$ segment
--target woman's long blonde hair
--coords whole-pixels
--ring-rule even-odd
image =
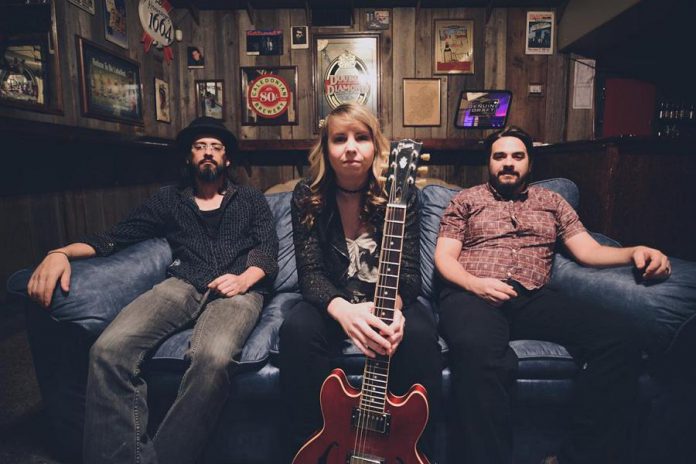
[[[389,142],[382,133],[377,119],[365,106],[352,103],[347,103],[339,106],[330,112],[320,130],[319,138],[309,154],[309,185],[311,193],[298,205],[302,213],[302,222],[311,228],[317,215],[325,205],[327,192],[334,190],[336,179],[328,159],[328,132],[332,119],[338,117],[345,117],[363,124],[368,128],[374,147],[374,156],[371,170],[368,175],[368,184],[361,213],[361,221],[367,225],[371,216],[386,205],[386,195],[384,182],[380,180],[388,159],[390,147]]]

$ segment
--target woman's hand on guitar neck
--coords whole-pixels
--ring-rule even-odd
[[[383,321],[373,314],[374,306],[373,302],[353,304],[342,298],[336,297],[328,304],[328,312],[341,326],[344,331],[353,342],[367,357],[374,358],[376,354],[387,355],[394,350],[392,339],[400,342],[403,335],[403,323],[400,331],[400,335],[396,337],[394,325],[388,326]]]

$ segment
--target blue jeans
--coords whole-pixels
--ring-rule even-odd
[[[89,372],[87,384],[84,443],[84,464],[123,463],[191,463],[196,460],[213,428],[230,390],[230,376],[234,366],[233,358],[238,355],[261,313],[263,298],[261,294],[253,292],[228,298],[211,299],[201,311],[203,295],[188,283],[176,278],[169,278],[127,305],[102,334],[90,350]],[[163,340],[195,321],[194,328],[186,358],[191,362],[181,382],[177,397],[153,438],[148,437],[147,385],[141,374],[142,362]]]

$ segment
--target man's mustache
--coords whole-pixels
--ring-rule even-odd
[[[214,159],[210,158],[205,158],[199,162],[199,166],[203,165],[205,163],[210,163],[214,165],[215,166],[219,165],[218,164]]]
[[[503,175],[513,175],[519,178],[520,176],[520,174],[512,169],[504,169],[500,171],[499,171],[497,175],[499,177]]]

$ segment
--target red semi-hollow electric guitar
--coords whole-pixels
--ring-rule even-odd
[[[292,464],[428,464],[427,458],[417,450],[416,445],[426,425],[429,413],[426,390],[423,386],[415,384],[405,396],[396,396],[387,391],[390,361],[388,356],[379,355],[375,358],[366,358],[361,389],[356,389],[350,385],[344,372],[339,369],[334,370],[323,383],[320,395],[324,426],[299,450]],[[422,144],[408,139],[391,143],[390,163],[387,184],[389,199],[386,209],[384,229],[379,264],[379,275],[375,291],[375,314],[388,325],[392,323],[398,289],[408,194],[414,186],[419,159],[428,160],[428,154],[419,155]]]

